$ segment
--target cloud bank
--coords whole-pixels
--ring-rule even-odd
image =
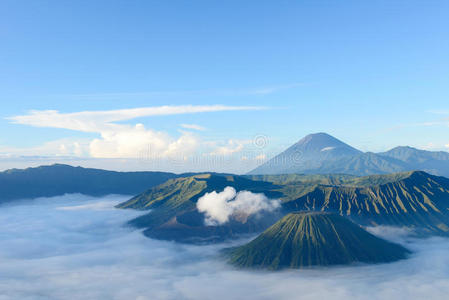
[[[210,246],[190,246],[153,240],[144,237],[141,233],[122,226],[127,220],[141,214],[133,211],[112,209],[113,205],[128,198],[123,196],[110,196],[102,198],[95,198],[78,195],[23,201],[0,206],[0,300],[74,300],[97,299],[129,300],[178,299],[281,299],[331,299],[335,300],[402,299],[406,300],[427,299],[444,300],[449,293],[449,240],[445,238],[434,238],[422,240],[407,238],[402,231],[381,229],[371,231],[379,233],[387,232],[388,237],[402,243],[415,252],[410,259],[390,264],[309,269],[277,272],[236,270],[222,261],[218,254],[219,250],[233,244],[222,244]]]
[[[241,191],[237,193],[233,187],[228,186],[223,191],[218,193],[215,191],[206,194],[197,201],[197,210],[203,213],[206,215],[205,221],[206,225],[212,225],[210,226],[220,225],[227,223],[232,215],[252,215],[264,211],[270,212],[280,207],[280,200],[271,200],[261,193],[253,193],[249,191]]]
[[[185,105],[183,106],[163,106],[101,111],[86,111],[70,113],[64,113],[54,110],[34,110],[24,115],[13,116],[8,118],[12,123],[38,127],[58,128],[82,132],[98,134],[100,136],[87,143],[81,143],[74,140],[65,142],[61,140],[47,143],[47,151],[52,154],[55,152],[66,155],[80,156],[84,154],[97,158],[137,158],[143,155],[156,159],[178,157],[186,157],[191,155],[200,148],[205,145],[197,135],[188,131],[182,131],[180,136],[174,137],[164,132],[146,128],[142,123],[132,124],[123,124],[119,122],[145,117],[215,112],[230,111],[259,110],[266,108],[255,106],[198,105]],[[200,131],[205,128],[192,124],[182,124],[181,126],[186,129]],[[20,149],[4,148],[2,152],[13,149],[20,153]]]

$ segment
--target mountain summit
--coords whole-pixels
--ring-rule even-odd
[[[313,134],[310,134],[303,138],[284,152],[295,152],[299,151],[305,156],[314,156],[318,154],[322,156],[324,153],[327,157],[330,152],[333,156],[342,155],[354,155],[359,154],[362,152],[345,143],[330,135],[326,133],[317,133]]]
[[[257,168],[250,172],[250,174],[265,174],[298,173],[310,173],[314,170],[321,169],[325,166],[325,162],[333,161],[333,162],[354,157],[363,153],[362,152],[326,133],[314,133],[306,136],[283,152]]]
[[[363,152],[352,147],[326,133],[317,133],[308,135],[286,150],[248,173],[252,175],[265,175],[303,173],[304,174],[328,174],[335,173],[355,175],[360,176],[419,170],[425,171],[432,174],[449,177],[449,153],[443,151],[435,152],[420,150],[410,147],[397,147],[389,151],[381,153]]]

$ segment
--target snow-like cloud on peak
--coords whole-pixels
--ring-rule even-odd
[[[321,149],[322,152],[327,151],[329,151],[335,149],[335,147],[325,147]]]

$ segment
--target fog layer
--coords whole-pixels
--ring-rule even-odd
[[[123,226],[126,221],[140,214],[129,210],[113,209],[114,204],[129,198],[124,196],[110,196],[102,198],[93,198],[80,195],[69,195],[60,197],[22,201],[0,207],[0,299],[125,299],[318,299],[446,299],[449,294],[449,239],[437,238],[418,240],[405,237],[406,231],[387,228],[370,228],[372,232],[400,242],[415,252],[410,259],[391,264],[284,271],[276,273],[235,270],[220,259],[217,254],[220,248],[230,246],[226,244],[210,246],[190,246],[147,239],[139,232]]]

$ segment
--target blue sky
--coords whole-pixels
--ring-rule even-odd
[[[271,156],[310,133],[324,131],[364,151],[383,151],[398,145],[406,145],[433,150],[449,150],[449,34],[449,1],[91,1],[0,1],[0,101],[2,105],[0,123],[0,154],[12,156],[66,156],[88,158],[130,158],[133,152],[141,153],[142,143],[151,143],[155,136],[166,142],[159,150],[166,154],[176,148],[189,149],[184,155],[217,153],[234,155],[255,150],[251,142],[257,135],[267,138],[264,149],[257,148],[257,155]],[[58,128],[42,114],[32,122],[18,122],[16,117],[29,115],[30,110],[55,110],[62,114],[90,111],[111,111],[135,108],[168,106],[204,106],[251,107],[255,108],[183,114],[148,115],[112,122],[123,127],[82,131],[75,128]],[[114,129],[135,138],[139,143],[118,138]],[[97,138],[97,152],[92,150],[92,143]],[[238,171],[239,163],[229,169]]]

